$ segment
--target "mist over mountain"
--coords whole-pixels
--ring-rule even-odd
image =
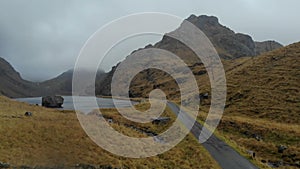
[[[280,43],[274,41],[256,42],[248,35],[235,32],[229,28],[220,24],[218,18],[214,16],[208,16],[204,15],[198,16],[192,15],[186,19],[186,20],[192,23],[205,33],[216,49],[219,55],[223,59],[231,59],[229,60],[250,56],[254,56],[283,47]],[[37,83],[24,80],[20,75],[10,64],[3,59],[1,59],[1,67],[0,76],[1,80],[0,89],[1,94],[11,97],[24,97],[50,95],[72,95],[72,83],[73,71],[69,70],[54,78],[46,81]],[[176,40],[166,35],[162,39],[154,45],[149,45],[145,48],[158,48],[167,50],[179,56],[184,62],[190,66],[196,63],[201,62],[194,52],[190,50],[187,46]],[[97,72],[96,87],[96,95],[103,95],[105,96],[110,95],[110,86],[112,77],[116,69],[115,65],[110,72],[106,73],[102,71]],[[88,72],[88,70],[81,70],[84,72]],[[135,93],[134,95],[138,96],[139,94]]]
[[[27,97],[37,97],[49,95],[72,95],[72,86],[73,70],[69,70],[54,78],[43,82],[31,82],[23,79],[20,75],[20,73],[15,70],[10,63],[9,63],[4,59],[0,57],[0,81],[1,79],[0,88],[0,95],[2,95],[14,98]],[[99,69],[96,76],[97,81],[96,85],[103,81],[101,80],[106,77],[105,72]],[[89,74],[92,72],[88,70],[79,70],[79,71],[83,77],[85,74]]]

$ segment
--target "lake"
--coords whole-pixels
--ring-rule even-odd
[[[63,108],[59,108],[62,110],[74,110],[74,104],[75,102],[78,110],[78,106],[80,106],[80,110],[83,111],[81,110],[89,111],[100,108],[115,108],[115,105],[112,99],[110,98],[100,98],[85,96],[61,96],[65,99],[64,100]],[[41,105],[42,101],[42,97],[36,97],[32,98],[20,98],[14,99],[18,101],[36,105],[36,104]],[[128,100],[124,100],[118,99],[114,101],[117,102],[119,108],[120,107],[129,107],[131,102],[131,104],[135,104],[138,102],[133,102]],[[98,105],[94,105],[92,101],[96,99]]]

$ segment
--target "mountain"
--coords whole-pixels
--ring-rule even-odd
[[[20,75],[7,61],[2,58],[0,58],[0,77],[1,81],[0,86],[0,95],[3,95],[11,97],[25,97],[34,96],[38,94],[38,84],[24,80]]]
[[[204,15],[198,16],[192,15],[185,20],[190,22],[199,28],[209,39],[212,43],[216,49],[220,57],[224,59],[232,59],[249,56],[255,56],[264,52],[270,51],[278,48],[283,47],[280,43],[273,41],[258,42],[254,42],[251,36],[244,34],[240,33],[236,33],[229,28],[220,24],[218,18],[214,16],[208,16]],[[170,42],[164,39],[156,45],[158,47],[164,46],[162,44],[170,45]],[[172,52],[175,50],[171,50]]]
[[[256,50],[260,55],[253,57],[241,57],[233,59],[222,59],[226,74],[227,94],[224,113],[215,133],[219,133],[218,136],[235,147],[238,152],[248,158],[252,158],[254,163],[262,165],[262,168],[299,168],[300,150],[299,146],[300,134],[299,130],[300,108],[300,42],[284,47],[277,45],[278,49],[271,51],[277,43],[271,42],[265,43],[255,43]],[[158,88],[164,91],[167,97],[180,104],[180,92],[177,84],[172,77],[161,71],[152,69],[148,69],[137,74],[131,83],[129,94],[134,97],[147,97],[152,90]],[[211,91],[210,82],[204,65],[200,62],[194,64],[190,63],[189,67],[193,72],[199,87],[199,93],[208,93],[208,99],[202,99],[199,114],[197,119],[202,122],[206,121],[211,103]],[[106,94],[110,91],[109,81],[117,67],[114,67],[107,78],[104,87]],[[183,104],[187,103],[184,97]],[[183,54],[181,58],[187,59]],[[168,48],[173,48],[164,43]],[[181,82],[188,84],[184,80]],[[252,157],[255,153],[255,158]]]
[[[220,24],[218,18],[213,16],[208,16],[204,15],[200,16],[191,15],[187,20],[202,30],[212,43],[217,51],[221,59],[226,60],[231,60],[243,57],[255,56],[258,54],[277,49],[283,46],[277,42],[273,41],[259,42],[254,42],[252,38],[248,35],[237,33],[226,27]],[[179,41],[170,37],[166,34],[159,42],[154,45],[149,45],[144,48],[155,48],[164,49],[173,53],[180,57],[190,68],[194,68],[194,74],[197,75],[201,72],[205,71],[203,64],[201,67],[201,62],[194,52],[188,47]],[[134,87],[131,92],[132,96],[139,97],[143,96],[147,96],[154,86],[158,85],[163,86],[164,90],[171,90],[166,86],[174,86],[175,82],[168,81],[165,73],[157,70],[151,70],[149,73],[141,72],[132,83]],[[106,78],[100,88],[97,88],[96,93],[99,95],[110,95],[110,89],[111,79],[116,67],[114,67],[108,74]],[[157,75],[160,78],[150,81],[144,81],[140,79],[146,79],[149,74]],[[161,85],[156,83],[161,83],[163,80],[165,84]],[[175,93],[176,89],[174,88],[170,89]],[[130,54],[127,58],[131,58]],[[174,32],[179,30],[179,29],[175,30]]]
[[[225,69],[227,88],[227,97],[225,113],[234,116],[240,116],[253,117],[259,119],[268,119],[276,122],[297,123],[300,118],[300,94],[300,42],[254,57],[245,57],[233,60],[222,60]],[[131,84],[131,89],[130,93],[134,96],[139,97],[147,97],[150,91],[158,87],[164,91],[168,97],[178,101],[180,98],[180,94],[178,86],[174,79],[160,71],[146,70],[137,75]],[[200,93],[210,93],[211,92],[209,79],[204,66],[201,63],[190,66],[198,83]],[[209,109],[210,101],[204,101],[202,107]],[[148,79],[144,77],[150,77],[151,80]]]

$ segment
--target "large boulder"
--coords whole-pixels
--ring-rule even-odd
[[[10,164],[2,162],[0,162],[0,168],[10,168]]]
[[[63,102],[64,102],[64,98],[61,96],[45,96],[47,97],[42,97],[42,106],[50,108],[62,108]]]
[[[286,151],[287,147],[283,145],[279,145],[278,148],[278,153],[283,153],[284,151],[285,149]]]

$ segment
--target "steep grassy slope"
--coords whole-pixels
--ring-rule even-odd
[[[226,72],[228,88],[228,100],[226,105],[226,109],[228,113],[251,116],[252,117],[268,119],[279,122],[295,123],[299,123],[300,115],[300,97],[299,93],[300,87],[300,43],[296,43],[285,48],[271,52],[249,60],[247,62],[231,71]]]
[[[274,165],[280,166],[280,168],[299,168],[300,154],[300,112],[300,83],[300,43],[295,43],[284,48],[270,52],[254,58],[247,58],[235,60],[235,64],[225,62],[228,92],[225,110],[223,118],[218,128],[219,135],[229,142],[236,146],[242,153],[247,154],[248,150],[256,152],[256,156],[255,160],[268,166]],[[199,119],[201,121],[205,120],[205,115],[209,108],[209,100],[202,107],[203,112]],[[279,153],[277,148],[282,145],[288,147],[283,153]]]

